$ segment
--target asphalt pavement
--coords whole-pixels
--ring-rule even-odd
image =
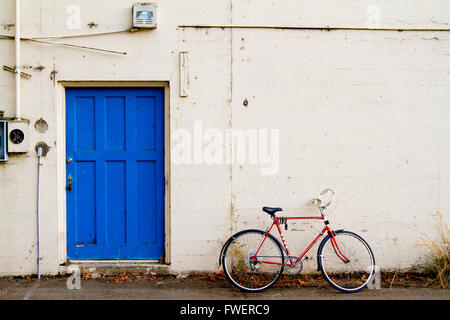
[[[210,281],[206,279],[191,280],[193,279],[161,278],[124,281],[120,279],[82,279],[79,284],[79,289],[75,288],[74,283],[68,285],[66,278],[34,279],[13,279],[0,279],[0,300],[188,300],[282,300],[450,300],[450,290],[427,287],[417,287],[405,288],[401,287],[374,289],[364,289],[360,292],[348,294],[339,292],[330,287],[326,286],[320,288],[312,287],[281,287],[275,286],[260,293],[244,293],[229,285],[226,280]]]

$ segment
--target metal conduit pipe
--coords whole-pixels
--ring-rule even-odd
[[[41,261],[40,252],[40,201],[40,168],[42,165],[41,161],[42,153],[42,147],[37,148],[38,162],[38,166],[37,187],[37,252],[37,263],[38,275],[38,279],[40,279],[40,259]]]
[[[228,29],[264,29],[287,30],[310,30],[331,31],[335,30],[360,31],[385,31],[408,32],[449,32],[450,30],[449,28],[394,28],[396,27],[388,28],[380,28],[358,27],[342,27],[320,26],[291,26],[249,25],[178,25],[179,28],[196,28],[200,29],[202,28],[209,29],[207,28]]]
[[[15,0],[15,96],[16,100],[15,111],[15,116],[16,120],[21,120],[21,78],[20,80],[21,74],[21,62],[20,57],[21,53],[20,38],[20,0]]]

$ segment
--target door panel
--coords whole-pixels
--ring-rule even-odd
[[[67,158],[73,159],[66,164],[68,186],[67,191],[67,242],[69,259],[161,259],[164,254],[164,190],[165,186],[164,171],[164,99],[163,88],[66,88],[66,130]]]

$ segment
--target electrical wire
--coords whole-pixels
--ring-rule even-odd
[[[85,34],[68,35],[58,36],[33,37],[30,39],[38,39],[36,40],[45,39],[62,39],[71,38],[86,37],[103,35],[114,34],[130,32],[136,32],[137,30],[138,29],[130,28],[132,29],[122,30],[112,31],[95,33]]]
[[[112,50],[100,48],[71,44],[62,42],[58,42],[41,40],[34,38],[25,38],[21,37],[20,39],[25,41],[29,41],[33,42],[46,44],[53,45],[57,45],[71,47],[85,49],[98,51],[112,53],[116,54],[127,55],[127,52],[121,51]],[[6,39],[13,40],[14,38],[13,36],[5,35],[1,35],[0,33],[0,39]]]

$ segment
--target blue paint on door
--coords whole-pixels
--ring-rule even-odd
[[[67,254],[69,259],[161,259],[164,254],[164,196],[165,188],[164,165],[164,88],[66,88],[66,155],[68,160],[66,164],[67,181]]]

